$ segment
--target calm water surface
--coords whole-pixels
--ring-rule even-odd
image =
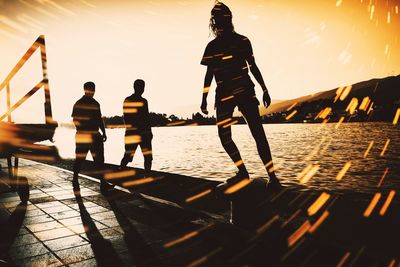
[[[264,125],[271,148],[278,176],[283,184],[295,186],[306,189],[319,189],[339,191],[343,190],[362,191],[370,191],[375,190],[387,166],[389,170],[381,188],[400,189],[400,135],[399,127],[384,123],[349,123],[340,125],[339,129],[335,129],[335,124],[276,124]],[[177,173],[202,178],[223,180],[234,175],[236,168],[223,149],[218,138],[216,126],[200,126],[198,127],[171,127],[153,128],[153,153],[154,157],[153,169],[161,171]],[[233,127],[233,136],[251,176],[255,178],[260,177],[265,178],[266,174],[247,125],[238,125]],[[124,129],[107,129],[108,140],[105,144],[105,158],[108,163],[119,164],[124,152]],[[74,130],[65,128],[59,127],[55,135],[55,144],[59,149],[60,155],[64,158],[74,158]],[[297,177],[309,164],[319,165],[318,171],[307,184],[301,185]],[[347,161],[351,161],[351,167],[341,181],[334,179]],[[143,168],[143,158],[139,149],[131,166]],[[391,140],[384,157],[380,155],[387,139]],[[363,157],[372,140],[374,143],[371,150],[367,156]]]

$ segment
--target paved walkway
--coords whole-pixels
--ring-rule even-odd
[[[217,191],[210,189],[210,182],[198,180],[187,182],[188,178],[164,174],[164,178],[135,190],[180,204],[184,207],[126,191],[116,190],[104,197],[99,191],[99,183],[95,180],[80,178],[81,189],[79,193],[72,191],[71,172],[22,159],[19,174],[28,178],[31,190],[27,206],[21,203],[16,193],[0,193],[0,257],[19,266],[244,266],[400,266],[400,252],[397,244],[400,239],[400,202],[395,190],[385,190],[378,188],[374,194],[348,193],[340,195],[329,192],[305,192],[286,190],[278,192],[267,191],[262,181],[254,181],[231,197],[233,212],[240,228],[227,222],[226,208],[229,198],[220,196]],[[210,216],[208,212],[219,212],[220,217]],[[132,180],[129,185],[138,185],[137,181]],[[0,192],[4,191],[4,185],[0,184]],[[191,202],[184,205],[190,195]],[[7,176],[3,170],[0,176]]]
[[[198,216],[175,207],[135,196],[117,189],[106,197],[99,192],[99,183],[95,180],[80,178],[80,194],[74,194],[71,183],[71,174],[70,172],[33,162],[21,160],[19,175],[28,177],[31,189],[29,201],[26,206],[21,203],[16,193],[6,193],[0,194],[0,208],[1,228],[6,238],[0,241],[3,247],[8,247],[8,255],[0,255],[0,259],[6,258],[20,266],[93,266],[97,265],[110,266],[154,266],[169,263],[167,250],[163,249],[165,240],[171,239],[175,236],[181,236],[208,223],[199,219]],[[0,161],[1,165],[5,166],[5,162]]]

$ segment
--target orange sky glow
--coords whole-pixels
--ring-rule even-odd
[[[69,121],[73,104],[83,93],[82,84],[90,79],[97,84],[96,98],[101,105],[104,116],[121,115],[123,98],[131,94],[134,79],[141,78],[147,82],[144,96],[149,100],[150,111],[172,114],[185,117],[199,111],[205,68],[199,64],[206,45],[211,39],[208,28],[209,15],[214,1],[196,0],[164,1],[48,0],[0,0],[0,83],[4,79],[27,49],[41,33],[46,37],[49,76],[54,118],[58,121]],[[231,8],[236,32],[250,37],[256,59],[273,99],[289,99],[369,79],[400,74],[400,1],[378,0],[332,0],[326,1],[268,0],[226,0],[225,4]],[[13,80],[11,85],[12,103],[34,86],[40,77],[40,57],[38,52]],[[24,108],[14,114],[15,120],[31,121],[33,114],[37,118],[41,111],[27,102]],[[0,94],[0,114],[5,113],[5,94],[4,89]],[[39,93],[31,102],[42,101],[43,96]],[[213,106],[213,88],[209,100],[209,106]],[[256,90],[260,96],[261,89],[257,86]]]

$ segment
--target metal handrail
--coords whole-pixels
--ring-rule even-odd
[[[21,105],[29,98],[39,90],[43,87],[45,92],[45,108],[46,124],[54,124],[55,122],[52,117],[51,103],[49,85],[47,73],[47,59],[44,35],[40,35],[18,62],[0,85],[0,92],[6,87],[7,103],[7,112],[0,116],[0,121],[4,120],[7,117],[8,122],[11,122],[11,113]],[[10,95],[11,93],[10,82],[12,79],[19,71],[35,52],[39,47],[41,52],[41,58],[43,79],[36,85],[27,93],[12,106],[11,107]]]

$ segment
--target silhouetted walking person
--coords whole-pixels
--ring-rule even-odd
[[[239,170],[233,181],[239,179],[248,178],[249,176],[238,149],[232,139],[231,126],[235,123],[232,118],[235,107],[237,106],[246,120],[257,146],[258,152],[266,168],[270,178],[270,184],[279,188],[280,184],[274,171],[270,149],[263,127],[258,107],[259,103],[256,97],[254,89],[254,85],[248,73],[249,69],[263,90],[263,103],[267,108],[270,104],[271,100],[262,76],[255,62],[251,44],[248,38],[235,32],[232,20],[232,14],[229,8],[224,4],[218,1],[211,11],[210,28],[216,38],[207,45],[202,59],[201,64],[207,66],[206,76],[205,74],[203,97],[201,107],[203,113],[208,114],[207,107],[207,98],[212,79],[215,78],[217,84],[215,104],[219,137],[224,148]]]
[[[134,82],[134,93],[126,98],[123,104],[123,117],[126,129],[125,136],[125,153],[120,164],[122,168],[126,167],[128,163],[132,161],[137,147],[140,145],[144,158],[144,168],[146,177],[150,173],[153,159],[152,154],[152,134],[149,115],[148,103],[146,99],[142,97],[145,86],[145,82],[139,79]]]
[[[87,153],[90,151],[94,160],[97,169],[102,169],[104,165],[104,143],[107,139],[104,123],[102,117],[99,103],[93,98],[95,91],[95,84],[92,82],[86,82],[84,85],[84,96],[77,101],[74,105],[72,115],[76,130],[76,151],[75,149],[76,158],[74,166],[73,187],[79,187],[78,181],[78,177],[82,164],[86,158]],[[101,183],[100,187],[102,191],[104,191],[112,188],[113,186],[107,183],[105,180],[101,179]],[[98,133],[100,128],[102,134]]]

